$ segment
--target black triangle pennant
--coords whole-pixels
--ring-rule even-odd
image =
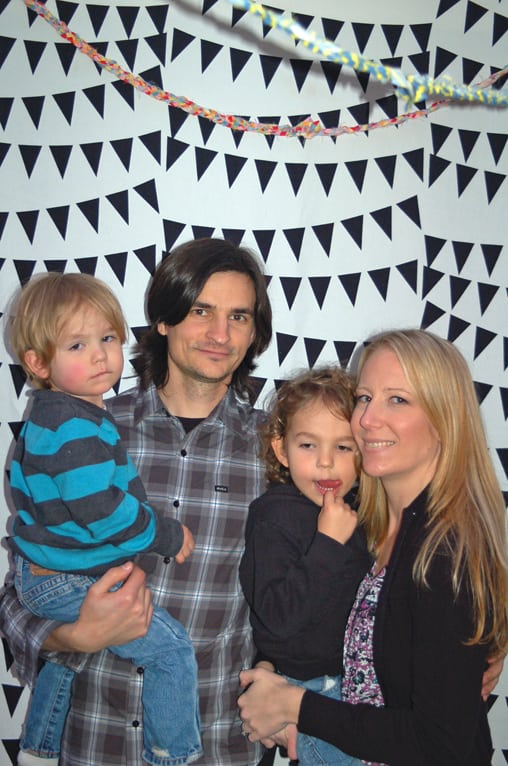
[[[348,110],[353,117],[359,125],[367,124],[369,121],[369,117],[370,103],[366,102],[348,108]]]
[[[173,138],[169,137],[167,139],[167,146],[166,169],[167,170],[171,167],[188,148],[188,144],[185,143]]]
[[[392,210],[391,206],[389,206],[369,213],[390,240],[392,239]]]
[[[327,256],[330,256],[331,245],[334,229],[334,223],[326,223],[324,224],[316,225],[312,226],[312,229]]]
[[[458,197],[460,197],[474,177],[477,173],[478,169],[463,165],[457,164],[456,166]]]
[[[283,231],[287,241],[297,261],[299,261],[305,230],[302,226],[301,228],[284,229]]]
[[[129,223],[129,211],[128,190],[122,190],[105,196],[115,210],[128,225]]]
[[[481,248],[486,266],[489,276],[491,276],[502,250],[502,245],[481,244]]]
[[[397,158],[396,155],[389,155],[383,157],[375,158],[375,161],[388,183],[390,187],[393,188],[396,163]]]
[[[259,181],[260,183],[262,194],[264,192],[270,180],[277,165],[277,163],[272,161],[262,160],[255,160],[255,164]]]
[[[337,162],[321,162],[316,165],[316,170],[326,195],[328,198],[337,169]]]
[[[307,170],[308,165],[304,163],[284,163],[295,196],[297,196],[299,190],[305,174]]]
[[[49,148],[59,172],[62,179],[63,179],[66,171],[71,153],[73,148],[72,145],[60,145],[56,146],[50,146]]]
[[[165,3],[161,5],[148,5],[146,9],[159,34],[163,33],[165,28],[167,16],[169,8],[169,4]]]
[[[139,248],[134,250],[134,252],[141,263],[146,269],[150,275],[153,275],[156,267],[156,247],[154,244]]]
[[[232,77],[233,81],[234,82],[245,66],[247,62],[252,56],[252,52],[233,48],[229,48]]]
[[[169,106],[169,112],[168,110],[170,126],[171,134],[174,138],[178,132],[189,115],[189,114],[178,108],[173,106]]]
[[[95,275],[98,261],[98,257],[86,257],[84,258],[79,258],[75,259],[76,264],[80,272],[94,276]]]
[[[424,265],[423,270],[423,282],[422,297],[426,297],[427,295],[443,277],[444,273]]]
[[[46,47],[47,43],[43,42],[36,41],[30,40],[25,40],[24,43],[30,67],[32,74],[34,74],[41,57]]]
[[[468,1],[467,5],[466,16],[465,21],[464,32],[466,32],[473,26],[487,13],[487,9],[481,6],[476,3]]]
[[[483,315],[487,309],[493,299],[499,290],[499,286],[488,283],[478,283],[477,286],[479,295],[479,299],[481,310],[481,314]]]
[[[195,40],[194,36],[183,31],[175,28],[173,31],[172,50],[171,55],[171,61],[173,61]]]
[[[469,322],[453,315],[450,316],[447,338],[452,343],[456,341],[471,325]]]
[[[15,38],[7,37],[0,35],[0,68],[2,67],[7,57],[15,42]]]
[[[367,44],[374,27],[374,24],[367,23],[353,22],[352,24],[353,32],[357,41],[359,48],[360,52],[363,53]]]
[[[263,78],[265,83],[265,87],[268,88],[275,74],[280,66],[282,62],[282,58],[280,57],[260,54],[259,58],[262,70]]]
[[[360,193],[362,192],[365,175],[367,168],[367,160],[356,160],[354,161],[346,162],[345,165],[349,173]]]
[[[397,205],[409,218],[418,228],[421,228],[420,216],[419,212],[418,197],[415,195],[397,204]]]
[[[121,21],[123,25],[125,31],[128,37],[130,37],[136,20],[139,12],[139,7],[131,6],[116,6]]]
[[[487,132],[487,137],[491,150],[496,165],[497,165],[505,147],[508,140],[508,133],[491,133]]]
[[[428,52],[423,52],[421,53],[413,54],[408,57],[416,70],[420,75],[428,75],[430,68],[430,56]]]
[[[303,86],[311,69],[313,61],[304,59],[290,59],[289,61],[294,77],[298,92],[301,92]]]
[[[389,119],[393,119],[397,116],[398,112],[398,108],[397,97],[392,95],[375,100],[376,104],[382,109]]]
[[[451,306],[453,309],[464,293],[471,284],[471,280],[465,279],[451,274],[449,278],[450,280]]]
[[[134,70],[139,41],[136,39],[128,39],[126,40],[116,41],[116,44],[122,55],[128,67],[131,71]]]
[[[429,188],[433,185],[436,180],[446,171],[451,164],[450,161],[430,153],[429,158]]]
[[[5,684],[2,684],[2,687],[9,711],[12,717],[15,712],[20,698],[24,690],[23,686],[17,686]]]
[[[139,139],[149,152],[154,158],[159,165],[161,164],[161,131],[155,131],[139,136]]]
[[[269,124],[267,125],[275,124],[279,124],[280,117],[276,116],[269,116],[266,115],[258,117],[258,121],[263,124]],[[271,135],[265,134],[264,137],[270,148],[271,149],[275,139],[275,135]]]
[[[461,273],[462,269],[467,261],[473,247],[473,243],[464,242],[456,241],[452,241],[452,245],[457,266],[459,274]]]
[[[45,96],[35,96],[33,97],[23,97],[22,101],[35,127],[38,129],[44,103]],[[13,101],[13,99],[2,99],[1,102],[2,125],[5,129],[7,121]]]
[[[205,40],[201,40],[201,71],[203,74],[208,67],[220,52],[224,46],[217,43]]]
[[[218,152],[198,147],[195,147],[196,170],[197,176],[197,180],[199,181],[217,155]]]
[[[44,264],[48,272],[52,273],[56,273],[63,274],[68,264],[67,260],[56,260],[44,260]]]
[[[342,65],[336,63],[331,61],[321,61],[320,64],[323,72],[331,94],[333,94],[335,88],[342,70]]]
[[[138,342],[142,339],[142,338],[145,333],[149,330],[149,326],[148,325],[144,325],[142,326],[138,326],[130,327],[130,329],[137,343]]]
[[[328,276],[318,277],[309,277],[309,281],[319,307],[321,309],[325,300],[328,289],[331,279],[332,278]]]
[[[94,107],[98,113],[103,119],[104,115],[105,91],[105,85],[99,85],[88,88],[83,89],[83,93]]]
[[[69,71],[76,54],[77,48],[67,43],[56,43],[55,47],[63,70],[66,75],[70,72]]]
[[[411,288],[416,295],[417,293],[418,262],[419,261],[414,260],[400,264],[399,263],[396,267],[399,272]]]
[[[11,146],[11,144],[5,143],[0,142],[0,166],[1,166]]]
[[[353,273],[347,274],[339,275],[339,279],[352,305],[355,306],[357,294],[360,282],[361,273]]]
[[[75,97],[75,91],[71,91],[66,93],[54,94],[53,97],[63,115],[70,126],[72,122],[73,111],[74,107]]]
[[[222,231],[224,238],[229,241],[238,246],[240,246],[244,236],[245,236],[245,229],[241,229],[223,228]]]
[[[366,93],[369,83],[370,77],[370,73],[368,72],[354,71],[360,86],[364,94]]]
[[[27,375],[20,364],[9,364],[9,370],[11,375],[11,379],[15,390],[16,396],[19,399],[21,393],[25,385],[27,379]]]
[[[8,120],[12,106],[14,102],[14,98],[0,98],[0,123],[4,129],[6,129]],[[26,107],[26,99],[22,99]],[[43,104],[43,96],[42,99]],[[41,107],[42,110],[42,104]]]
[[[202,15],[205,15],[206,12],[218,2],[218,0],[203,0]]]
[[[163,224],[165,240],[165,252],[168,253],[172,250],[178,238],[185,228],[185,224],[180,222],[163,219]]]
[[[62,237],[63,240],[65,240],[67,228],[70,206],[68,205],[61,206],[53,207],[47,209],[48,214]]]
[[[463,57],[462,64],[463,75],[462,77],[464,84],[470,84],[473,82],[483,66],[484,63],[464,58]]]
[[[254,403],[258,400],[264,387],[267,382],[268,378],[263,378],[256,376],[251,375],[249,378],[249,382],[254,391]]]
[[[0,211],[0,239],[1,239],[9,214],[5,211]],[[2,262],[3,264],[3,259]]]
[[[444,314],[444,310],[427,301],[423,312],[421,323],[421,329],[426,329],[440,319]]]
[[[500,387],[500,392],[503,409],[504,415],[505,420],[508,419],[508,388]]]
[[[342,29],[344,25],[344,21],[334,19],[326,18],[322,18],[321,20],[325,37],[332,42],[335,41],[338,35]]]
[[[110,143],[113,149],[127,171],[129,172],[132,153],[133,138],[125,138],[123,139],[112,140]]]
[[[413,170],[418,177],[423,181],[424,175],[424,153],[423,149],[416,149],[411,151],[403,153],[402,155],[409,165]]]
[[[437,45],[436,52],[435,61],[434,76],[437,77],[442,74],[445,69],[457,58],[457,55],[438,46]]]
[[[11,652],[6,639],[3,637],[0,638],[2,643],[6,670],[9,671],[14,661],[14,658]],[[22,427],[22,423],[20,423],[20,428]]]
[[[164,66],[166,62],[167,48],[167,33],[160,33],[160,34],[149,36],[145,38],[145,41],[161,63]]]
[[[87,220],[98,234],[99,206],[99,198],[93,199],[77,203],[77,206]]]
[[[381,24],[381,28],[384,34],[386,40],[390,49],[392,56],[394,55],[401,36],[402,32],[404,28],[402,24]]]
[[[485,182],[487,193],[487,198],[490,205],[492,200],[505,180],[507,175],[486,171],[484,173]]]
[[[446,240],[428,235],[424,235],[424,239],[427,261],[427,265],[431,266],[434,261],[437,257],[446,243]]]
[[[464,160],[467,161],[478,140],[480,133],[479,131],[475,131],[462,129],[458,129],[458,134],[461,145],[462,151],[464,156]]]
[[[390,267],[384,267],[379,269],[369,270],[368,274],[384,301],[386,302],[387,294],[389,285],[390,271]]]
[[[431,30],[432,30],[432,24],[428,23],[424,23],[420,24],[410,24],[409,27],[420,47],[422,52],[428,48]]]
[[[231,188],[234,182],[243,168],[247,161],[247,157],[240,157],[236,155],[225,154],[224,157],[226,166],[226,170],[228,179],[228,187]]]
[[[117,92],[125,101],[131,108],[134,112],[134,101],[135,89],[128,83],[121,80],[115,80],[112,84]]]
[[[100,160],[103,146],[102,142],[91,142],[93,143],[80,144],[80,148],[85,156],[93,172],[97,176],[99,169]]]
[[[240,143],[244,136],[246,132],[246,131],[239,129],[235,129],[231,128],[230,133],[233,139],[236,148],[238,148]],[[247,116],[243,116],[243,119],[248,119],[248,114]]]
[[[494,14],[492,42],[493,47],[499,40],[508,30],[508,16],[495,13]]]
[[[196,239],[205,238],[209,238],[213,236],[215,230],[214,227],[203,226],[197,225],[193,225],[192,228],[193,237]]]
[[[89,18],[94,30],[95,36],[99,35],[101,29],[104,22],[106,16],[109,10],[109,5],[86,4],[86,9],[88,12]]]
[[[320,339],[304,338],[304,344],[309,367],[312,368],[315,364],[322,350],[326,343],[326,341]]]
[[[20,284],[24,285],[32,275],[37,261],[24,260],[20,260],[14,259],[14,265]]]
[[[109,254],[105,256],[105,260],[107,261],[113,272],[122,286],[124,286],[127,261],[127,252],[118,252],[120,253]]]
[[[340,364],[343,369],[347,369],[356,346],[356,341],[334,341],[334,345],[338,360],[339,360]]]
[[[159,210],[156,184],[154,179],[151,179],[138,185],[134,186],[134,189],[158,214]]]
[[[207,118],[200,115],[198,118],[198,122],[203,140],[204,144],[206,144],[210,136],[215,128],[216,124]]]
[[[281,333],[276,333],[276,341],[278,354],[278,358],[279,366],[281,365],[293,347],[297,339],[297,336]]]
[[[263,230],[253,230],[253,235],[255,239],[259,250],[265,264],[269,255],[275,233],[275,229],[265,229]]]
[[[19,145],[19,149],[21,156],[28,178],[30,178],[40,153],[42,147],[33,145]]]
[[[359,215],[361,216],[356,216],[340,221],[346,230],[360,249],[362,248],[363,226],[363,215]]]
[[[70,2],[67,0],[57,0],[56,4],[58,11],[59,19],[68,25],[72,20],[76,11],[79,6],[77,2]]]
[[[475,390],[479,404],[481,405],[485,399],[488,394],[489,394],[493,387],[491,384],[483,383],[476,381],[474,381]]]
[[[504,368],[505,372],[508,367],[508,338],[504,336],[503,341],[503,352]]]
[[[233,27],[246,15],[246,11],[240,8],[232,7],[232,18],[231,27]],[[263,37],[265,37],[267,33],[267,28],[263,25],[262,30],[263,28]],[[214,3],[218,0],[213,0]],[[264,6],[267,7],[269,6]]]
[[[286,300],[289,309],[291,309],[301,284],[302,278],[300,277],[285,277],[281,276],[280,281]]]
[[[27,211],[17,212],[17,215],[30,242],[32,245],[34,238],[39,215],[39,210],[33,210],[31,211]]]
[[[497,336],[494,332],[483,328],[477,327],[475,336],[474,359],[476,360],[477,358]]]

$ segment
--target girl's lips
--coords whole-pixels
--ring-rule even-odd
[[[324,492],[331,491],[336,491],[340,488],[342,484],[342,480],[321,480],[315,482],[319,490]]]

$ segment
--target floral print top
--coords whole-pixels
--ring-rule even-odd
[[[344,644],[344,667],[342,683],[342,699],[352,704],[364,703],[380,707],[384,705],[383,695],[375,672],[373,660],[373,636],[375,617],[379,595],[385,576],[386,568],[382,569],[375,575],[375,563],[359,585],[355,601],[351,610],[346,628]],[[385,766],[381,763],[362,761],[369,766]]]

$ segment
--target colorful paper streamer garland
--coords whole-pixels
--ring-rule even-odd
[[[335,128],[324,128],[319,120],[306,119],[295,126],[261,123],[201,106],[185,97],[177,96],[123,69],[117,62],[102,55],[54,15],[39,0],[23,0],[26,6],[50,24],[61,37],[72,44],[82,53],[90,58],[100,67],[149,96],[194,115],[202,117],[232,130],[284,137],[298,137],[308,139],[318,136],[335,137],[344,134],[364,132],[378,128],[401,124],[408,120],[425,116],[449,104],[452,100],[475,101],[493,106],[508,106],[508,94],[498,91],[487,91],[483,99],[476,95],[492,85],[496,80],[508,73],[508,67],[495,73],[473,88],[466,86],[457,87],[450,82],[435,83],[432,79],[413,76],[406,76],[398,70],[372,62],[356,54],[343,51],[329,41],[318,38],[313,32],[308,32],[291,18],[283,18],[251,0],[227,0],[232,4],[261,16],[266,24],[281,29],[296,39],[300,40],[315,53],[320,53],[326,59],[351,66],[359,71],[372,73],[377,79],[396,85],[396,94],[412,102],[422,99],[424,92],[438,93],[447,97],[434,103],[430,107],[376,122],[352,126],[339,126]]]

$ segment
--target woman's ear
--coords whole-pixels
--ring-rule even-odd
[[[33,376],[42,380],[48,379],[50,374],[50,369],[49,364],[44,361],[33,349],[30,349],[24,353],[24,360],[25,364],[28,368]]]
[[[276,437],[271,440],[271,446],[275,455],[277,459],[283,466],[288,467],[288,460],[287,456],[283,437]]]

